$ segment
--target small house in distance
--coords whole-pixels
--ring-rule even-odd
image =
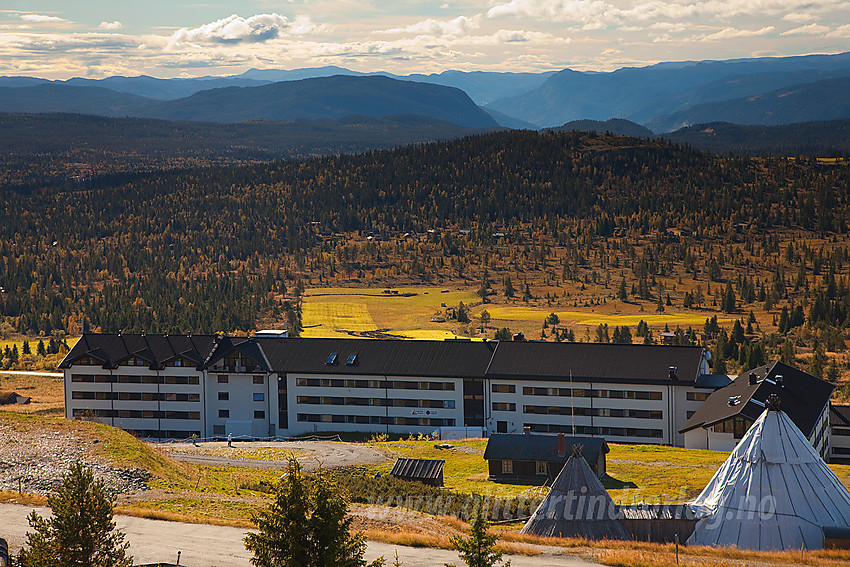
[[[444,460],[419,459],[411,458],[399,458],[394,465],[390,473],[391,476],[408,481],[418,481],[432,486],[441,487],[444,483],[443,472]]]
[[[571,453],[567,448],[577,444],[582,446],[582,454],[595,475],[600,478],[606,471],[606,455],[609,449],[605,439],[600,437],[587,437],[565,436],[562,432],[557,435],[513,434],[496,434],[490,436],[483,458],[488,461],[489,477],[496,481],[545,479],[551,481],[557,477]]]

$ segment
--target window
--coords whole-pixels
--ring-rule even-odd
[[[228,401],[229,399],[229,393],[227,392],[219,392],[218,395],[218,400],[221,401]]]
[[[492,384],[491,389],[493,393],[516,393],[516,386],[512,384]]]
[[[265,412],[261,410],[255,410],[254,413],[254,419],[265,419]]]
[[[253,396],[253,400],[256,402],[260,402],[264,401],[264,393],[254,393]]]
[[[537,461],[536,464],[536,474],[539,475],[548,475],[548,463],[544,461]]]
[[[686,397],[688,401],[705,401],[710,394],[706,392],[687,392]]]
[[[336,364],[337,358],[338,357],[337,353],[330,353],[326,360],[325,364],[331,366]]]
[[[356,365],[358,355],[357,353],[353,353],[351,354],[350,354],[346,361],[346,365],[348,366],[352,366]]]
[[[509,460],[501,460],[502,470],[502,475],[513,475],[513,461]]]
[[[221,409],[218,412],[218,417],[224,419],[226,419],[230,417],[229,410]]]
[[[264,384],[264,376],[260,375],[254,375],[253,378],[253,384]]]
[[[174,361],[172,365],[175,367],[182,367],[183,365],[183,364],[182,360],[178,359]]]
[[[493,411],[516,411],[516,404],[512,402],[493,402],[492,407]]]
[[[220,383],[227,383],[229,382],[229,378],[228,375],[218,375],[217,382]]]

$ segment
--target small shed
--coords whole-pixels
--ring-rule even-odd
[[[503,481],[510,480],[546,479],[552,481],[557,477],[572,452],[566,449],[575,445],[581,445],[584,458],[596,476],[601,477],[606,471],[606,454],[610,451],[604,438],[598,437],[587,437],[565,436],[562,432],[557,435],[515,434],[496,434],[490,436],[483,458],[488,461],[490,479]]]
[[[391,476],[409,481],[418,481],[428,485],[440,487],[444,484],[443,474],[444,460],[419,459],[411,458],[399,458],[394,465],[390,473]]]

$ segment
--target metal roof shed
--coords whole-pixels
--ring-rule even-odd
[[[394,465],[390,473],[391,476],[409,481],[418,481],[433,486],[439,487],[444,485],[443,472],[444,460],[417,459],[411,458],[399,458]]]

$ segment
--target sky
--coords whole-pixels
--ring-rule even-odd
[[[627,66],[644,66],[663,61],[675,61],[799,55],[850,51],[850,0],[491,0],[487,1],[267,0],[196,1],[168,0],[4,0],[0,5],[0,75],[33,76],[55,79],[144,74],[163,78],[238,74],[251,68],[288,69],[334,65],[361,72],[384,71],[400,74],[438,73],[444,70],[538,72],[568,68],[583,71],[608,71]]]

